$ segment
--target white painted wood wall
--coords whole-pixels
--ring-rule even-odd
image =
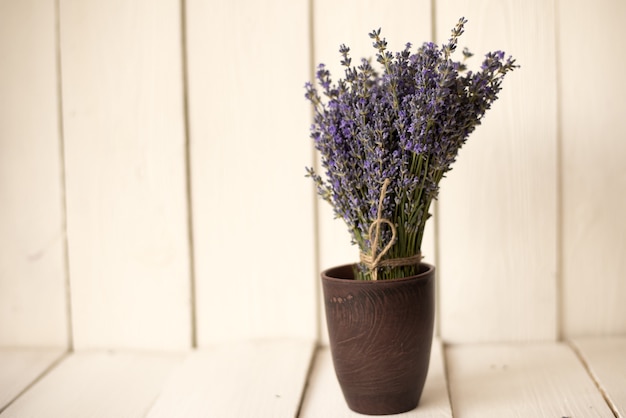
[[[626,334],[626,106],[626,85],[623,81],[626,3],[618,0],[396,0],[392,1],[332,0],[131,0],[0,0],[0,347],[118,348],[176,350],[228,341],[278,337],[325,339],[317,282],[319,269],[357,259],[343,226],[315,196],[303,169],[315,159],[308,133],[310,114],[302,86],[320,60],[337,69],[339,43],[351,45],[356,57],[373,54],[367,33],[380,25],[392,48],[433,39],[443,43],[460,15],[469,20],[462,42],[478,54],[500,48],[516,57],[522,68],[508,76],[500,99],[462,151],[457,164],[444,182],[425,248],[427,259],[438,267],[438,332],[443,342],[525,342]]]

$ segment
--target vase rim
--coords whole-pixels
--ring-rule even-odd
[[[343,277],[338,277],[328,274],[343,270],[351,271],[353,267],[357,265],[357,263],[352,263],[340,265],[328,268],[322,271],[320,274],[323,280],[336,281],[340,282],[351,281],[364,285],[380,283],[394,283],[411,280],[426,278],[434,272],[435,266],[428,263],[420,262],[419,265],[425,267],[425,270],[415,275],[400,278],[380,280],[355,280],[352,274],[349,274],[350,277],[345,277],[346,275],[342,275]]]

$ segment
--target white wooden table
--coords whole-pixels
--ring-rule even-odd
[[[64,417],[152,417],[350,417],[361,416],[347,409],[336,381],[328,348],[317,348],[314,342],[298,340],[263,340],[226,344],[189,352],[84,351],[69,353],[56,349],[0,350],[0,417]],[[598,339],[577,339],[566,343],[494,344],[447,346],[435,341],[428,379],[418,409],[398,416],[413,417],[572,417],[626,417],[626,337]]]

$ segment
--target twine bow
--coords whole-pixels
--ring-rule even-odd
[[[371,254],[360,253],[360,260],[370,271],[372,276],[372,280],[377,280],[378,272],[378,268],[383,266],[396,267],[417,264],[422,260],[422,256],[419,252],[414,255],[409,257],[383,260],[383,258],[395,244],[397,239],[397,231],[395,225],[388,219],[382,217],[383,205],[387,189],[391,181],[387,178],[384,182],[381,191],[378,207],[377,219],[373,221],[369,228],[368,233],[371,244]],[[391,239],[379,252],[378,250],[382,224],[388,225],[392,234]]]

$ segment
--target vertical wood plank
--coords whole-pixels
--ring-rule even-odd
[[[65,287],[64,242],[65,238],[60,156],[59,116],[57,89],[55,17],[54,1],[27,1],[18,2],[0,1],[0,107],[0,212],[0,346],[66,346],[68,339]]]
[[[626,208],[626,143],[624,136],[626,121],[622,114],[626,106],[626,84],[620,81],[626,64],[626,49],[615,46],[626,34],[623,23],[626,18],[626,3],[612,0],[592,1],[559,2],[559,52],[561,75],[561,95],[563,215],[563,334],[570,337],[579,336],[621,334],[626,333],[626,257],[626,223],[623,219]]]
[[[304,97],[304,84],[308,77],[309,61],[309,19],[307,2],[283,0],[263,2],[251,0],[233,1],[188,0],[187,5],[187,23],[191,157],[196,275],[198,342],[201,347],[220,340],[256,337],[287,336],[310,338],[315,337],[315,266],[312,186],[305,177],[305,166],[311,165],[312,153],[308,139],[309,113]]]
[[[469,21],[459,44],[460,48],[467,46],[477,55],[468,63],[470,69],[479,67],[485,52],[501,49],[514,56],[522,67],[507,76],[499,99],[487,113],[482,125],[472,134],[447,179],[442,180],[439,210],[440,242],[441,329],[443,340],[457,342],[547,340],[555,339],[557,334],[557,237],[556,233],[557,191],[557,119],[554,2],[541,0],[523,1],[491,1],[448,0],[436,2],[438,43],[446,42],[459,17],[465,16]]]
[[[331,0],[315,0],[314,5],[314,66],[324,62],[335,81],[345,75],[340,62],[339,45],[344,44],[351,48],[350,54],[355,64],[362,58],[375,57],[376,52],[368,35],[372,30],[382,28],[382,35],[387,39],[389,51],[401,51],[409,41],[416,47],[427,41],[432,41],[431,10],[431,0],[395,0],[386,2],[384,7],[377,1],[352,0],[339,2]],[[350,245],[350,235],[343,220],[335,219],[331,206],[320,198],[318,216],[319,231],[320,271],[338,265],[357,262],[359,258],[358,247]],[[434,219],[430,218],[423,242],[422,251],[426,262],[435,263]],[[322,340],[327,341],[326,322],[323,313],[323,301],[321,305]]]
[[[171,349],[188,347],[191,340],[189,274],[185,169],[185,135],[183,122],[180,5],[177,0],[89,1],[61,0],[61,37],[69,244],[73,323],[76,347],[137,347]]]

